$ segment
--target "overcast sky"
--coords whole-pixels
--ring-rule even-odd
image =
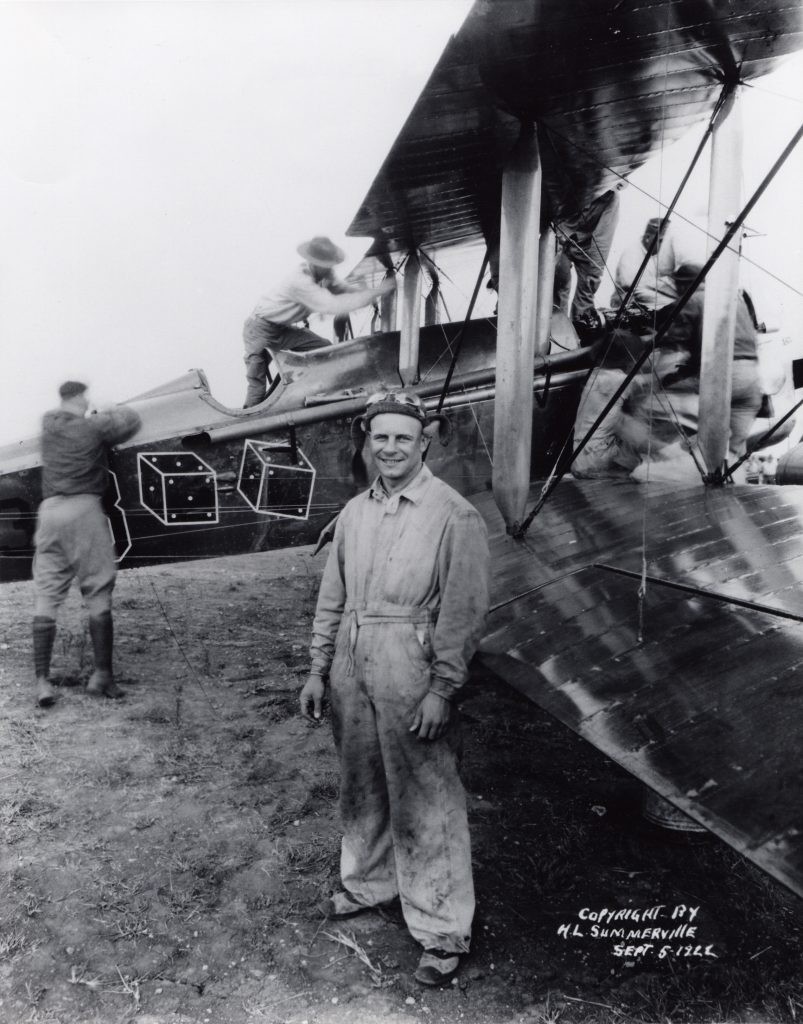
[[[37,433],[40,414],[56,402],[55,388],[66,377],[88,380],[97,405],[123,400],[197,366],[206,369],[215,397],[234,406],[243,401],[241,328],[258,295],[295,263],[295,244],[312,234],[328,233],[357,261],[368,243],[343,235],[446,41],[470,7],[468,0],[307,0],[197,3],[196,2],[0,3],[0,443]],[[748,95],[745,188],[751,190],[803,118],[802,62],[797,59]],[[751,224],[769,237],[748,243],[748,255],[802,291],[803,159],[799,153]],[[656,214],[655,194],[671,195],[682,160],[697,140],[689,138],[639,173],[625,193],[617,248],[638,234],[645,218]],[[759,286],[789,321],[803,322],[802,301],[762,272]],[[701,178],[684,208],[688,215],[702,212],[706,192]]]

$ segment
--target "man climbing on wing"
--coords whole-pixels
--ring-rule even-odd
[[[635,376],[617,398],[573,462],[571,472],[577,478],[628,477],[641,465],[644,457],[661,458],[664,450],[674,439],[674,435],[667,438],[656,429],[654,412],[665,413],[666,403],[662,393],[664,382],[680,371],[688,355],[684,347],[670,338],[652,351]],[[616,394],[639,357],[653,344],[651,331],[642,336],[632,329],[638,326],[637,320],[595,341],[594,351],[597,364],[587,379],[580,400],[574,426],[574,445],[580,444]]]
[[[454,701],[468,674],[468,663],[482,635],[488,607],[488,552],[485,527],[478,511],[422,464],[431,429],[421,400],[412,393],[391,390],[370,398],[362,423],[378,474],[371,487],[350,501],[340,515],[321,584],[313,628],[311,673],[299,696],[303,715],[318,722],[328,679],[334,736],[341,767],[340,805],[344,831],[341,855],[342,889],[323,908],[328,918],[346,917],[384,905],[398,896],[409,932],[424,950],[414,977],[423,985],[440,985],[452,979],[470,943],[474,896],[465,796],[457,771],[458,723]]]
[[[317,236],[298,246],[297,251],[305,260],[295,271],[262,297],[244,324],[243,337],[245,352],[247,390],[244,407],[248,408],[262,402],[266,396],[267,369],[269,360],[268,349],[279,350],[308,351],[330,346],[329,341],[303,325],[312,313],[337,315],[347,313],[367,305],[395,287],[394,281],[387,279],[376,289],[345,283],[334,275],[333,268],[345,259],[345,253],[327,237]]]
[[[758,334],[743,292],[739,291],[736,300],[733,357],[731,372],[731,390],[729,450],[733,459],[745,453],[747,440],[762,403],[762,390],[758,366]],[[696,401],[699,391],[702,349],[703,317],[705,285],[700,284],[672,324],[664,339],[664,344],[674,343],[685,347],[689,354],[688,362],[666,382],[671,394],[675,391],[694,395]],[[675,283],[679,295],[683,294],[697,277],[703,267],[698,263],[686,262],[675,270]]]

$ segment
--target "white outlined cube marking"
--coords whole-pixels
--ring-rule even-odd
[[[219,510],[215,471],[202,459],[194,454],[186,452],[149,452],[137,454],[140,501],[160,522],[167,526],[215,524],[219,521]]]
[[[288,445],[247,439],[244,445],[237,490],[252,510],[259,514],[294,519],[308,519],[314,487],[316,471],[303,452]]]

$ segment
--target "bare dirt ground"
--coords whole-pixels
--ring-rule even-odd
[[[478,902],[474,947],[456,984],[443,991],[423,991],[410,979],[418,954],[397,912],[326,923],[314,906],[338,884],[337,772],[329,729],[309,726],[295,712],[322,558],[301,550],[121,573],[116,594],[116,671],[127,693],[125,702],[95,702],[82,691],[91,666],[85,614],[74,594],[62,618],[53,665],[62,690],[58,705],[47,711],[33,709],[29,632],[32,598],[30,583],[0,589],[0,857],[0,1021],[79,1024],[139,1021],[143,1024],[413,1024],[471,1024],[723,1021],[797,1021],[803,1010],[800,963],[802,904],[716,840],[672,843],[653,834],[639,815],[640,787],[608,760],[495,680],[472,677],[464,700],[465,780],[469,796]],[[589,911],[653,912],[647,925],[621,919],[610,927],[695,927],[681,939],[638,942],[593,935]]]

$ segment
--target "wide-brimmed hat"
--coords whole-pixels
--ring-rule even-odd
[[[297,251],[308,263],[322,267],[332,267],[343,262],[346,254],[326,236],[316,236],[308,241],[302,243],[297,247]]]

